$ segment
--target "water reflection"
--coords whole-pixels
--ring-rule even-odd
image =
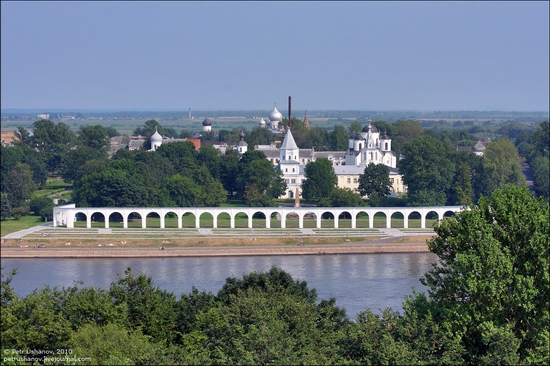
[[[227,277],[241,277],[248,272],[269,270],[272,266],[276,266],[290,273],[295,279],[307,281],[309,287],[317,290],[319,299],[337,298],[337,305],[345,307],[349,316],[354,317],[360,311],[369,308],[375,311],[389,307],[399,311],[406,295],[412,294],[412,286],[419,291],[425,290],[418,280],[428,270],[437,257],[430,253],[396,253],[391,254],[337,255],[271,256],[178,258],[142,258],[122,259],[118,258],[82,259],[71,258],[59,259],[3,259],[3,266],[6,271],[18,266],[18,273],[12,281],[13,288],[19,296],[25,296],[36,288],[43,288],[46,283],[50,286],[67,287],[72,286],[75,281],[84,281],[84,286],[108,289],[111,283],[124,275],[124,270],[130,266],[135,274],[145,274],[152,277],[156,286],[173,293],[179,298],[182,293],[189,293],[194,286],[203,291],[216,293],[223,285]]]

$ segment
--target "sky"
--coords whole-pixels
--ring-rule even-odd
[[[549,1],[495,2],[393,2],[270,1],[180,2],[87,2],[21,2],[1,1],[1,108],[34,109],[160,110],[173,111],[202,110],[272,110],[275,102],[283,111],[292,95],[292,108],[299,110],[405,110],[428,111],[472,110],[485,111],[549,111]]]

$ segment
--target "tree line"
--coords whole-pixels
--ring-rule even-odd
[[[81,126],[75,135],[66,124],[41,120],[34,122],[32,133],[20,125],[16,132],[18,139],[13,146],[1,146],[2,219],[34,213],[50,220],[53,203],[46,198],[33,198],[33,192],[45,186],[48,177],[61,176],[65,182],[73,184],[73,202],[83,206],[214,206],[222,204],[228,199],[237,199],[247,206],[273,206],[286,189],[286,183],[261,151],[253,151],[253,146],[273,143],[278,137],[268,130],[258,127],[245,133],[250,150],[241,157],[232,149],[222,156],[208,144],[197,150],[189,143],[163,144],[155,154],[147,153],[148,145],[139,151],[118,150],[111,158],[108,153],[111,137],[119,135],[115,129],[98,125]],[[313,203],[330,206],[391,205],[427,206],[438,205],[465,205],[476,203],[481,196],[488,196],[496,189],[512,183],[525,184],[517,152],[531,167],[536,195],[548,197],[548,122],[540,123],[537,129],[526,130],[507,125],[501,127],[503,137],[487,144],[484,157],[456,150],[456,146],[474,146],[476,137],[465,130],[424,129],[416,120],[400,120],[394,123],[376,121],[372,124],[392,139],[392,148],[398,156],[398,167],[408,188],[408,193],[398,200],[389,198],[389,171],[383,166],[368,166],[360,177],[358,193],[337,187],[335,175],[323,158],[308,164],[302,188],[303,198]],[[292,132],[299,147],[320,150],[346,151],[349,136],[360,133],[363,126],[357,120],[346,127],[336,124],[331,132],[317,127],[307,128],[298,118],[292,118]],[[149,138],[157,129],[163,135],[177,137],[177,130],[165,129],[156,121],[150,120],[133,132]],[[237,142],[240,129],[202,133],[202,139],[218,142]],[[283,125],[289,124],[285,117]],[[362,199],[367,194],[368,202]]]
[[[547,199],[536,198],[525,187],[511,185],[480,199],[477,206],[444,220],[436,229],[438,236],[428,242],[429,249],[439,256],[439,262],[420,279],[428,288],[428,294],[415,292],[405,299],[402,313],[387,308],[378,314],[367,308],[351,318],[335,299],[318,299],[316,290],[275,267],[266,272],[252,272],[240,278],[229,277],[216,294],[195,289],[177,298],[174,294],[155,286],[152,278],[143,274],[136,274],[129,268],[106,289],[84,287],[81,283],[67,288],[46,287],[23,297],[17,296],[10,284],[17,271],[2,273],[1,292],[1,346],[4,359],[19,356],[11,350],[71,350],[71,357],[90,357],[89,364],[408,364],[548,364],[550,360],[549,342],[550,316],[547,300],[550,296],[549,269],[549,208]]]

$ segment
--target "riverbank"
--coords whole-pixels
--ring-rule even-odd
[[[16,243],[4,242],[0,250],[0,258],[96,258],[167,257],[239,256],[284,255],[326,255],[349,254],[392,253],[429,252],[426,242],[432,236],[415,236],[409,237],[375,238],[358,242],[345,241],[339,244],[329,243],[332,238],[320,238],[294,239],[292,244],[286,244],[279,242],[282,240],[269,239],[255,240],[236,238],[232,241],[228,238],[224,239],[225,245],[213,245],[206,239],[198,241],[194,239],[192,244],[185,245],[181,243],[166,240],[165,244],[158,246],[147,245],[143,242],[141,247],[131,246],[125,247],[129,244],[106,244],[100,243],[93,247],[89,240],[85,243],[86,247],[70,244],[62,247],[57,243],[39,247],[40,244],[34,245],[29,245],[32,241],[21,241]],[[313,241],[313,243],[306,243],[307,239]],[[247,246],[241,243],[248,240]],[[262,242],[269,241],[270,245]],[[315,243],[321,241],[327,243]]]

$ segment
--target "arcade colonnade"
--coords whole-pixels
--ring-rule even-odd
[[[102,214],[105,220],[105,228],[109,228],[109,223],[111,215],[115,214],[118,218],[122,217],[123,228],[127,228],[130,216],[140,215],[143,229],[147,228],[147,215],[156,214],[160,219],[160,228],[165,228],[165,219],[168,214],[176,215],[178,219],[178,228],[182,228],[182,217],[187,214],[193,214],[195,218],[195,228],[201,228],[201,217],[206,214],[212,215],[213,228],[218,228],[218,218],[222,213],[230,216],[230,228],[235,228],[235,219],[238,214],[245,214],[248,218],[248,228],[253,228],[252,218],[260,213],[265,216],[265,229],[271,228],[271,217],[275,216],[280,222],[280,228],[286,228],[286,223],[289,218],[298,219],[298,228],[304,228],[304,218],[311,218],[316,220],[316,228],[322,228],[321,223],[322,217],[330,213],[334,219],[334,228],[338,228],[339,219],[342,214],[347,214],[348,220],[351,216],[351,229],[357,228],[357,217],[361,214],[368,214],[369,228],[374,228],[374,217],[378,212],[386,215],[386,228],[391,228],[391,218],[393,214],[398,213],[402,214],[404,219],[404,228],[409,228],[409,216],[413,213],[420,214],[421,228],[425,228],[427,215],[431,212],[437,214],[438,219],[442,220],[444,216],[448,216],[463,210],[462,206],[405,207],[302,207],[298,208],[290,207],[165,207],[161,208],[147,207],[133,208],[105,207],[101,208],[95,207],[87,208],[77,207],[73,204],[54,207],[53,218],[53,227],[64,226],[72,229],[78,217],[86,216],[86,228],[92,228],[92,215]]]

